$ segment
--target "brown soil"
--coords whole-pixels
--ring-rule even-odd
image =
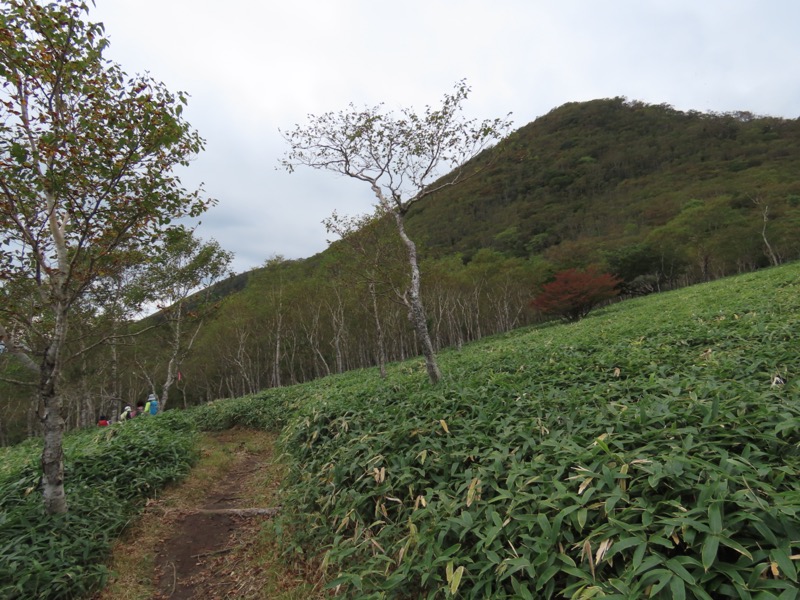
[[[190,600],[194,598],[226,598],[238,582],[222,570],[221,555],[228,553],[237,546],[236,533],[241,530],[246,530],[252,525],[247,522],[252,518],[232,515],[195,512],[189,512],[182,515],[175,521],[172,535],[160,548],[156,557],[155,600]],[[241,490],[243,483],[259,471],[259,465],[251,456],[244,454],[224,478],[217,483],[198,508],[209,509],[242,507]]]
[[[116,548],[112,569],[118,573],[97,600],[187,600],[200,598],[204,600],[285,598],[290,599],[321,598],[318,587],[309,581],[308,575],[289,568],[281,562],[269,527],[270,511],[265,514],[235,514],[235,509],[277,509],[277,489],[281,474],[272,454],[272,437],[264,433],[236,430],[207,437],[202,463],[185,482],[149,505],[141,519]],[[204,467],[203,461],[214,463]]]

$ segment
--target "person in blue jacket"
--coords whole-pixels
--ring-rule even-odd
[[[148,398],[144,410],[144,414],[154,415],[158,414],[159,408],[158,400],[155,395],[151,393]]]

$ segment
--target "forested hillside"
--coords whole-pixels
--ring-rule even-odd
[[[623,278],[626,295],[649,293],[795,260],[800,254],[800,122],[752,115],[688,112],[617,98],[566,104],[516,131],[496,149],[477,158],[478,174],[459,186],[431,197],[410,212],[407,225],[421,252],[422,288],[435,347],[453,347],[533,322],[537,317],[528,305],[539,287],[562,268],[595,266]],[[386,361],[404,360],[418,353],[417,343],[398,295],[406,287],[407,265],[394,229],[378,219],[316,256],[294,262],[273,257],[262,269],[232,277],[193,299],[178,321],[157,317],[136,323],[116,320],[112,311],[86,306],[85,317],[72,327],[72,360],[64,376],[69,427],[91,425],[99,413],[117,414],[125,403],[133,404],[164,381],[168,362],[178,365],[177,378],[169,394],[169,406],[187,406],[220,397],[233,397],[379,363],[377,337],[384,337]],[[0,443],[11,443],[35,432],[37,420],[31,402],[33,388],[0,381]],[[28,376],[6,357],[0,357],[6,379],[21,381]],[[121,329],[137,336],[118,338]]]
[[[666,105],[654,106],[618,98],[563,105],[517,131],[504,145],[504,157],[482,177],[436,197],[415,215],[414,230],[436,257],[456,252],[467,258],[481,248],[490,248],[514,257],[542,256],[556,267],[605,262],[628,280],[637,274],[657,273],[664,277],[685,275],[689,281],[713,278],[770,264],[762,235],[766,213],[768,240],[778,260],[792,260],[799,252],[800,181],[795,177],[800,163],[800,125],[799,121],[755,116],[749,113],[717,114],[678,111]]]

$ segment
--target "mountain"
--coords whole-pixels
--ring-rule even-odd
[[[539,320],[529,303],[541,285],[561,269],[593,267],[615,274],[624,281],[623,297],[670,289],[794,260],[800,255],[800,121],[740,113],[722,114],[679,111],[671,107],[616,98],[564,104],[518,130],[494,148],[477,157],[465,170],[477,173],[462,184],[428,197],[408,214],[407,228],[420,250],[424,298],[435,348],[453,347]],[[360,231],[361,253],[341,241],[307,260],[274,260],[267,266],[219,283],[211,292],[218,305],[215,317],[205,322],[182,369],[186,384],[182,400],[242,395],[378,363],[383,353],[387,361],[402,360],[420,353],[397,293],[404,290],[407,266],[391,223],[374,222]],[[379,265],[368,257],[380,251]],[[153,364],[165,361],[154,353]]]
[[[410,216],[409,227],[433,257],[457,253],[467,258],[482,248],[491,248],[511,256],[528,257],[538,254],[559,266],[577,266],[599,261],[604,252],[628,248],[644,243],[679,254],[686,263],[704,253],[708,255],[708,278],[768,264],[761,234],[766,210],[769,234],[781,260],[797,258],[800,247],[797,234],[800,214],[800,121],[756,116],[746,112],[723,114],[678,111],[667,105],[652,105],[616,98],[566,104],[521,128],[500,145],[501,157],[480,177],[434,197]]]
[[[766,236],[779,263],[799,257],[800,253],[800,178],[800,120],[737,113],[681,112],[666,104],[652,105],[619,97],[564,104],[521,128],[498,145],[492,164],[485,155],[475,159],[481,174],[456,187],[439,192],[411,210],[407,227],[428,259],[457,256],[467,263],[479,250],[491,249],[508,257],[545,259],[554,269],[599,264],[630,280],[669,258],[673,274],[684,273],[686,281],[710,279],[769,265],[771,260],[764,242]],[[631,254],[650,259],[631,272]],[[321,262],[320,254],[297,264]],[[242,289],[241,277],[231,289]]]

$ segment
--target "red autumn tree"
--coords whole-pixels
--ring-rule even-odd
[[[610,274],[598,272],[596,268],[591,267],[583,271],[572,269],[559,272],[554,276],[554,280],[544,285],[541,292],[532,300],[531,306],[543,314],[557,315],[568,321],[577,321],[583,318],[599,303],[614,297],[619,293],[618,285],[623,281]]]

